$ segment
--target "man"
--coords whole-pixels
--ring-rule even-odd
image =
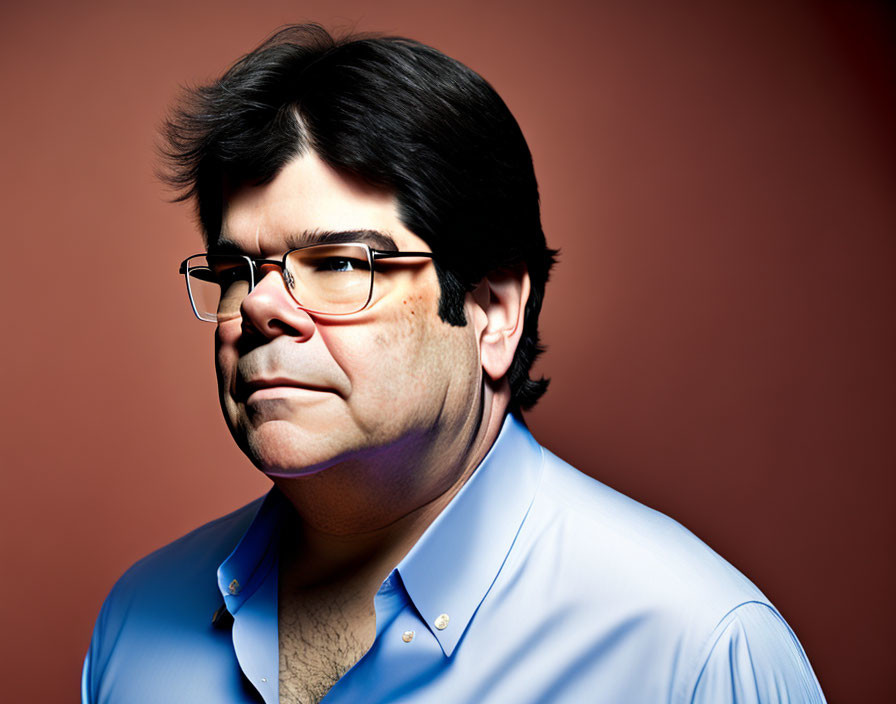
[[[199,529],[137,563],[119,581],[103,606],[85,664],[82,695],[85,702],[627,702],[824,701],[796,637],[756,587],[679,525],[584,476],[537,445],[520,418],[547,386],[528,377],[538,346],[537,320],[553,254],[544,243],[531,158],[518,126],[501,100],[477,74],[432,49],[404,39],[333,39],[317,26],[283,30],[181,106],[166,129],[173,182],[196,203],[208,251],[185,259],[181,267],[196,317],[216,324],[216,361],[222,410],[238,445],[275,486],[266,497]]]

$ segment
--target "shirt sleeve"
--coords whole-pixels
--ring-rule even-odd
[[[717,704],[730,702],[740,704],[825,704],[824,696],[803,650],[795,636],[781,616],[769,605],[758,602],[748,602],[734,609],[720,622],[709,641],[709,651],[697,680],[691,700],[692,704]]]

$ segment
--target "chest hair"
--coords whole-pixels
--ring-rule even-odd
[[[279,630],[279,691],[281,704],[317,704],[338,680],[365,654],[372,644],[375,636],[375,614],[373,601],[368,593],[356,584],[331,584],[319,586],[281,589],[278,606]]]

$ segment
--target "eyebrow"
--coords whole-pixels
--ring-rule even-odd
[[[331,244],[362,243],[367,244],[374,249],[389,251],[399,251],[395,241],[389,234],[376,230],[365,229],[340,231],[326,230],[307,230],[300,233],[288,233],[283,239],[286,249],[293,249],[316,244]],[[224,236],[209,246],[208,251],[212,253],[232,253],[243,254],[243,249],[237,243]]]

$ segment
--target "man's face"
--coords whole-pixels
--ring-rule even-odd
[[[476,420],[482,388],[476,325],[450,326],[438,317],[439,286],[431,259],[412,258],[377,266],[372,303],[362,312],[346,316],[312,315],[300,309],[286,289],[279,270],[264,269],[254,291],[245,298],[239,317],[219,323],[216,338],[216,359],[221,406],[236,441],[259,468],[274,476],[286,477],[312,473],[339,462],[376,460],[382,466],[416,458],[421,447],[448,449]],[[315,242],[315,237],[328,232],[374,232],[392,240],[399,251],[429,251],[427,244],[401,224],[394,196],[341,176],[311,152],[290,162],[269,184],[238,189],[227,201],[220,240],[210,245],[210,250],[236,250],[254,257],[277,258],[291,248]],[[359,238],[377,249],[387,249],[383,242]],[[469,321],[473,304],[469,295],[466,306]]]

